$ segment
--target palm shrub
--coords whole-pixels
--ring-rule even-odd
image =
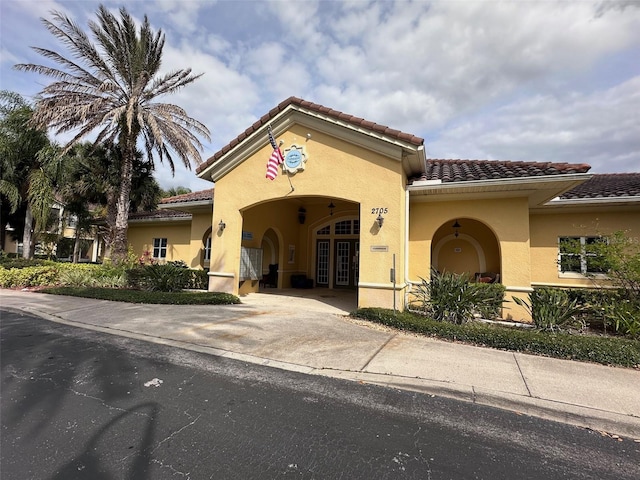
[[[610,303],[604,308],[606,317],[615,332],[635,338],[640,339],[640,300],[637,299],[633,300],[623,299],[618,302]]]
[[[421,283],[414,292],[415,298],[414,305],[417,305],[419,310],[438,321],[447,321],[458,324],[471,320],[479,305],[483,305],[485,300],[489,298],[488,290],[483,290],[470,282],[467,276],[448,272],[439,273],[433,269],[430,281],[421,278]]]
[[[525,308],[530,314],[536,328],[542,331],[555,331],[564,330],[574,326],[577,322],[577,319],[582,310],[575,299],[570,299],[568,293],[564,290],[556,288],[548,288],[544,287],[535,289],[529,295],[529,300],[527,301],[518,297],[512,297],[515,303]]]
[[[506,286],[498,283],[489,284],[485,283],[472,283],[473,288],[477,289],[476,298],[475,312],[485,319],[492,319],[499,318],[501,314],[501,310],[505,301]]]
[[[145,290],[156,291],[173,292],[183,289],[187,285],[189,280],[190,270],[170,263],[165,264],[152,264],[134,268],[127,271],[127,282],[129,286]]]

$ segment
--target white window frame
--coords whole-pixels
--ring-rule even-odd
[[[158,238],[153,238],[153,258],[159,260],[163,260],[167,258],[167,254],[168,240],[166,237],[160,237]]]
[[[586,247],[588,240],[595,239],[595,240],[606,241],[606,238],[596,235],[577,236],[562,236],[558,237],[558,255],[557,260],[559,277],[566,278],[585,278],[588,276],[602,278],[606,278],[607,274],[600,272],[588,272],[588,257],[596,255],[594,254],[590,254],[586,252]],[[571,256],[579,256],[580,264],[580,272],[574,271],[562,271],[562,258],[564,255]],[[561,244],[564,239],[571,240],[578,240],[580,243],[580,253],[562,253]]]
[[[204,259],[203,257],[204,262],[210,262],[211,256],[211,246],[212,242],[211,235],[209,235],[205,241],[204,244]]]

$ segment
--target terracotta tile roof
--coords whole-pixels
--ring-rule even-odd
[[[171,218],[176,219],[183,218],[187,219],[193,216],[189,213],[175,210],[164,209],[160,210],[146,211],[141,212],[129,213],[129,220],[144,220],[167,219]]]
[[[586,164],[577,164],[542,162],[498,161],[488,160],[457,160],[428,159],[426,172],[409,180],[409,184],[422,180],[440,180],[444,183],[515,178],[580,173],[586,173],[591,167]]]
[[[563,194],[560,198],[567,199],[592,198],[608,198],[626,196],[640,196],[640,173],[621,173],[617,174],[597,174],[587,181],[582,184]]]
[[[237,137],[208,159],[204,163],[197,167],[196,171],[197,175],[207,168],[238,145],[249,136],[266,125],[278,114],[291,105],[298,106],[324,115],[343,122],[397,139],[418,146],[423,145],[424,141],[422,138],[382,125],[314,103],[295,97],[289,97],[258,120]]]
[[[169,197],[163,199],[158,203],[163,204],[170,204],[190,202],[212,200],[214,195],[213,188],[202,190],[203,191],[192,192],[180,195]]]

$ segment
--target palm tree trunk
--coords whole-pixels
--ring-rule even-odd
[[[28,203],[25,216],[25,222],[23,236],[23,250],[22,257],[25,259],[29,259],[33,258],[33,232],[34,222],[33,213],[30,205]]]
[[[121,261],[126,258],[128,250],[127,232],[128,228],[128,217],[130,205],[130,196],[132,181],[132,172],[133,158],[135,154],[135,140],[126,139],[123,151],[123,160],[122,164],[120,188],[117,203],[117,211],[115,223],[115,229],[111,253],[113,261]]]
[[[78,226],[76,226],[74,244],[72,263],[78,263],[79,258],[80,240],[80,233],[79,235],[80,230]]]

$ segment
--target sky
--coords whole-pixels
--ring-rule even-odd
[[[424,138],[427,158],[470,159],[583,163],[592,165],[591,173],[640,172],[640,0],[599,1],[453,0],[440,1],[226,0],[126,0],[126,10],[140,22],[146,13],[153,28],[165,32],[163,71],[188,68],[204,76],[162,102],[178,104],[211,130],[211,141],[203,140],[204,161],[284,100],[294,96]],[[101,3],[116,12],[123,2],[82,0],[0,0],[0,89],[15,91],[31,101],[52,79],[12,69],[16,63],[45,63],[30,46],[51,48],[69,57],[68,51],[42,26],[41,17],[52,19],[51,11],[63,12],[85,28]],[[194,191],[212,187],[212,183],[196,178],[194,162],[191,170],[177,164],[174,177],[166,166],[157,165],[155,175],[162,188],[185,186]]]

